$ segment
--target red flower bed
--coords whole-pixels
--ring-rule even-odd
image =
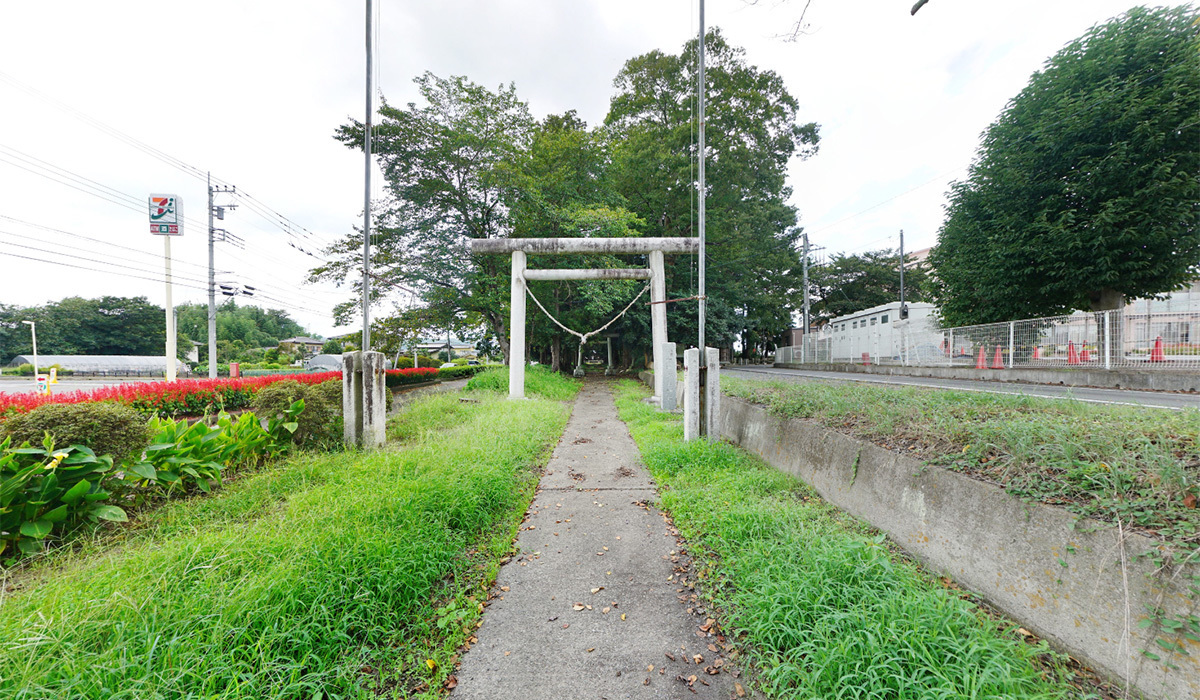
[[[342,377],[339,371],[330,372],[261,376],[232,379],[194,379],[171,382],[129,382],[88,391],[82,390],[51,395],[25,394],[0,394],[0,416],[12,413],[23,413],[46,403],[76,403],[102,401],[115,401],[127,404],[144,413],[165,416],[196,415],[218,408],[230,410],[248,407],[254,393],[262,387],[279,381],[292,380],[307,384],[316,384]]]
[[[432,380],[437,378],[439,374],[439,370],[435,368],[409,368],[407,369],[396,369],[386,370],[385,384],[389,388],[420,383]]]

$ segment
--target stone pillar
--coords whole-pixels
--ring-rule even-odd
[[[662,388],[663,392],[660,406],[662,411],[675,411],[677,407],[677,386],[678,380],[675,360],[676,356],[676,343],[668,342],[663,345],[662,352],[664,359],[664,368]]]
[[[349,446],[356,446],[368,450],[375,449],[384,443],[386,435],[386,415],[390,396],[385,383],[386,361],[382,353],[356,351],[342,354],[342,359],[344,434],[344,442]]]
[[[526,296],[524,284],[524,274],[526,267],[526,253],[522,251],[512,251],[512,261],[510,335],[509,372],[509,399],[524,399],[525,360],[525,336]]]
[[[607,356],[607,367],[605,372],[605,376],[612,375],[614,371],[612,349],[612,336],[606,336]]]
[[[685,379],[684,404],[684,441],[691,441],[700,437],[700,351],[696,348],[689,348],[684,351]]]
[[[719,437],[717,429],[721,395],[720,384],[720,354],[717,348],[706,348],[707,364],[706,385],[703,389],[705,393],[705,415],[701,419],[705,421],[705,434],[709,441],[717,441]]]
[[[583,345],[581,344],[578,349],[577,361],[577,365],[572,375],[577,378],[582,378],[586,375],[582,363],[583,359],[582,354]]]
[[[663,378],[665,367],[662,351],[664,345],[667,341],[666,306],[664,302],[666,298],[665,287],[664,254],[662,250],[652,250],[649,254],[649,262],[651,273],[651,303],[652,341],[654,384],[654,395],[656,402],[662,405],[663,389]]]

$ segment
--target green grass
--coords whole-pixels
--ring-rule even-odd
[[[1055,698],[1076,696],[1074,689],[1059,679],[1044,679],[1053,655],[1043,643],[1033,647],[1017,640],[1013,624],[996,622],[888,550],[883,538],[824,502],[800,482],[730,444],[683,443],[680,417],[661,413],[639,401],[647,392],[634,382],[622,382],[616,403],[662,493],[661,506],[671,514],[678,529],[702,555],[701,575],[716,605],[727,613],[727,627],[759,669],[764,692],[776,698]]]
[[[0,698],[301,698],[408,697],[431,693],[453,669],[452,655],[473,629],[485,592],[511,542],[537,481],[534,466],[543,462],[565,425],[568,408],[553,401],[509,402],[481,393],[448,421],[438,414],[439,404],[419,402],[399,418],[432,427],[407,436],[407,446],[368,454],[303,455],[233,483],[214,496],[169,504],[151,514],[121,542],[49,563],[25,582],[25,589],[5,596],[0,607]]]
[[[534,365],[526,368],[525,377],[525,393],[527,397],[538,396],[551,400],[562,401],[573,399],[581,385],[579,381],[559,373],[554,372],[542,365]],[[484,371],[471,378],[466,387],[467,392],[481,391],[498,392],[507,395],[509,387],[507,366]]]
[[[726,377],[721,381],[725,393],[762,404],[777,415],[811,420],[939,465],[1002,484],[1013,495],[1054,504],[1109,522],[1118,520],[1154,532],[1178,545],[1181,554],[1200,545],[1200,508],[1188,507],[1189,496],[1200,498],[1200,410],[1172,411],[1007,395],[908,388],[887,388],[848,383],[830,384],[750,381]]]

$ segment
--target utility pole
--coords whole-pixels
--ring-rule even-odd
[[[808,233],[804,231],[803,238],[803,258],[802,262],[803,276],[803,330],[802,335],[804,341],[809,332],[810,324],[810,309],[809,286],[808,270],[809,264],[809,240]]]
[[[362,299],[363,325],[361,351],[366,352],[370,350],[369,305],[370,295],[370,213],[371,199],[370,195],[371,173],[371,153],[373,70],[373,45],[372,41],[373,7],[372,0],[366,0],[366,20],[365,24],[366,54],[366,103],[364,127],[364,212],[363,235],[363,266]]]
[[[705,286],[706,264],[705,246],[706,242],[705,165],[705,92],[706,85],[705,72],[705,1],[700,0],[699,4],[698,77],[698,215],[699,236],[698,289],[698,339],[702,365],[706,364],[706,341],[705,336],[706,314],[706,293]],[[701,424],[705,423],[702,415]]]
[[[214,202],[214,194],[219,193],[236,193],[236,187],[213,187],[210,172],[207,176],[208,204],[208,304],[207,323],[208,345],[208,377],[214,380],[217,376],[217,358],[216,305],[215,298],[216,292],[214,247],[216,230],[214,226],[214,216],[223,221],[225,208],[234,209],[237,205],[228,205],[224,207],[215,207]]]
[[[905,305],[904,270],[905,266],[904,245],[904,233],[902,228],[899,233],[900,270],[900,318],[904,320],[907,316],[907,311]]]

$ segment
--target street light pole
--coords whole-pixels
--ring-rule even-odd
[[[38,354],[36,336],[36,321],[23,320],[22,323],[31,326],[31,334],[32,338],[34,374],[35,379],[39,372]]]

